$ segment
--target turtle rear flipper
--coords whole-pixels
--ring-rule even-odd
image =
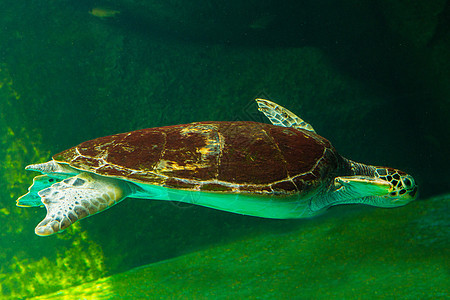
[[[17,199],[16,205],[22,207],[34,207],[43,205],[39,196],[38,197],[38,192],[44,189],[49,187],[55,183],[61,181],[63,178],[60,179],[48,176],[49,175],[40,175],[33,178],[33,184],[29,187],[28,192],[24,195]]]
[[[41,190],[38,194],[47,210],[47,216],[35,227],[35,234],[42,236],[47,236],[58,232],[64,230],[77,221],[84,218],[104,210],[124,199],[129,193],[129,189],[125,183],[118,180],[110,179],[86,173],[82,173],[76,176],[68,178],[60,182],[56,183],[45,189]]]

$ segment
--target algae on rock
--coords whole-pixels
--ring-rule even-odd
[[[14,85],[6,66],[1,63],[0,70],[0,131],[0,191],[0,241],[0,298],[21,298],[53,291],[100,278],[105,275],[106,271],[103,253],[101,247],[87,238],[87,233],[81,230],[81,225],[76,226],[67,233],[52,240],[35,239],[32,229],[37,221],[36,214],[37,210],[19,209],[14,201],[21,195],[25,193],[33,178],[36,174],[24,171],[24,167],[31,162],[42,162],[48,160],[50,152],[42,142],[39,130],[30,128],[28,123],[23,119],[26,115],[23,111],[27,105],[14,88]],[[47,249],[39,253],[32,253],[37,249]]]

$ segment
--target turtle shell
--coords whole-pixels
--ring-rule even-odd
[[[197,123],[145,129],[89,140],[56,155],[52,158],[59,163],[67,163],[74,168],[95,173],[99,175],[122,178],[129,181],[180,189],[222,192],[269,194],[290,194],[309,191],[333,179],[341,158],[328,141],[315,133],[298,129],[253,122],[197,122]]]

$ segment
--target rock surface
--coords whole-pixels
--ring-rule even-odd
[[[419,201],[400,209],[372,209],[347,212],[338,208],[333,210],[330,216],[311,220],[298,229],[284,234],[264,234],[196,252],[172,259],[137,268],[126,272],[40,297],[35,299],[93,298],[98,299],[146,298],[163,299],[220,299],[224,298],[267,299],[353,299],[357,298],[440,299],[449,297],[450,277],[449,273],[448,240],[450,224],[447,215],[450,202],[450,194],[423,201]]]

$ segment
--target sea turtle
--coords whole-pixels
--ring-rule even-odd
[[[399,170],[387,167],[378,167],[354,162],[339,155],[329,141],[318,135],[310,125],[288,110],[268,100],[256,99],[260,110],[268,117],[272,124],[245,121],[227,122],[202,122],[138,130],[90,140],[53,156],[52,160],[45,163],[29,165],[26,169],[40,172],[44,175],[35,177],[28,193],[17,200],[17,205],[30,207],[46,205],[47,215],[35,228],[36,235],[47,236],[63,230],[79,220],[102,211],[128,197],[185,202],[246,215],[282,219],[312,217],[334,205],[359,203],[382,207],[395,207],[407,204],[416,197],[417,188],[413,177]]]

